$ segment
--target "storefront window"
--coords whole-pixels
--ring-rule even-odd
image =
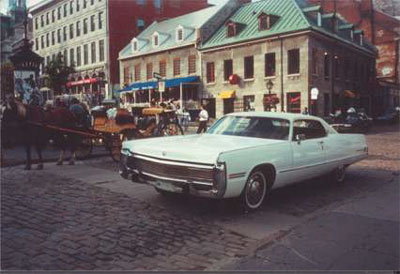
[[[254,104],[255,100],[255,96],[253,95],[249,95],[251,96],[244,96],[243,98],[244,108],[243,106],[244,111],[255,111],[255,107]]]

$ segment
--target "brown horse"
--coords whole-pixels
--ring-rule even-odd
[[[47,145],[49,140],[53,139],[56,145],[61,148],[61,155],[58,164],[62,164],[66,148],[70,148],[71,152],[70,164],[74,163],[75,156],[75,151],[80,141],[80,137],[74,134],[70,134],[52,129],[45,126],[50,125],[63,128],[74,128],[76,124],[76,119],[72,113],[66,108],[61,107],[53,109],[45,110],[41,107],[23,104],[9,96],[6,100],[2,110],[2,147],[9,147],[20,144],[24,145],[26,152],[26,161],[25,170],[31,169],[31,148],[35,147],[38,157],[38,164],[37,169],[43,169],[42,151]]]

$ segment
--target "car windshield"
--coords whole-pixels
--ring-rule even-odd
[[[289,128],[290,124],[288,120],[280,119],[276,118],[260,117],[227,116],[226,116],[219,120],[212,126],[210,128],[206,133],[213,134],[228,135],[249,137],[270,139],[281,140],[288,140],[289,132]]]

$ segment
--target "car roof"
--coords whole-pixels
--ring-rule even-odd
[[[290,120],[290,121],[300,119],[312,119],[320,121],[324,121],[322,119],[316,116],[308,115],[304,115],[296,113],[275,112],[235,112],[233,113],[227,114],[227,116],[237,116],[258,117],[263,117],[274,118]]]

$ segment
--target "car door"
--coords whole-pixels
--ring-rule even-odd
[[[310,119],[300,119],[293,122],[293,137],[291,142],[293,157],[293,176],[296,176],[296,181],[307,179],[318,176],[324,173],[324,167],[326,160],[326,155],[324,149],[324,144],[327,134],[326,130],[319,121]],[[301,140],[295,138],[301,136]]]

